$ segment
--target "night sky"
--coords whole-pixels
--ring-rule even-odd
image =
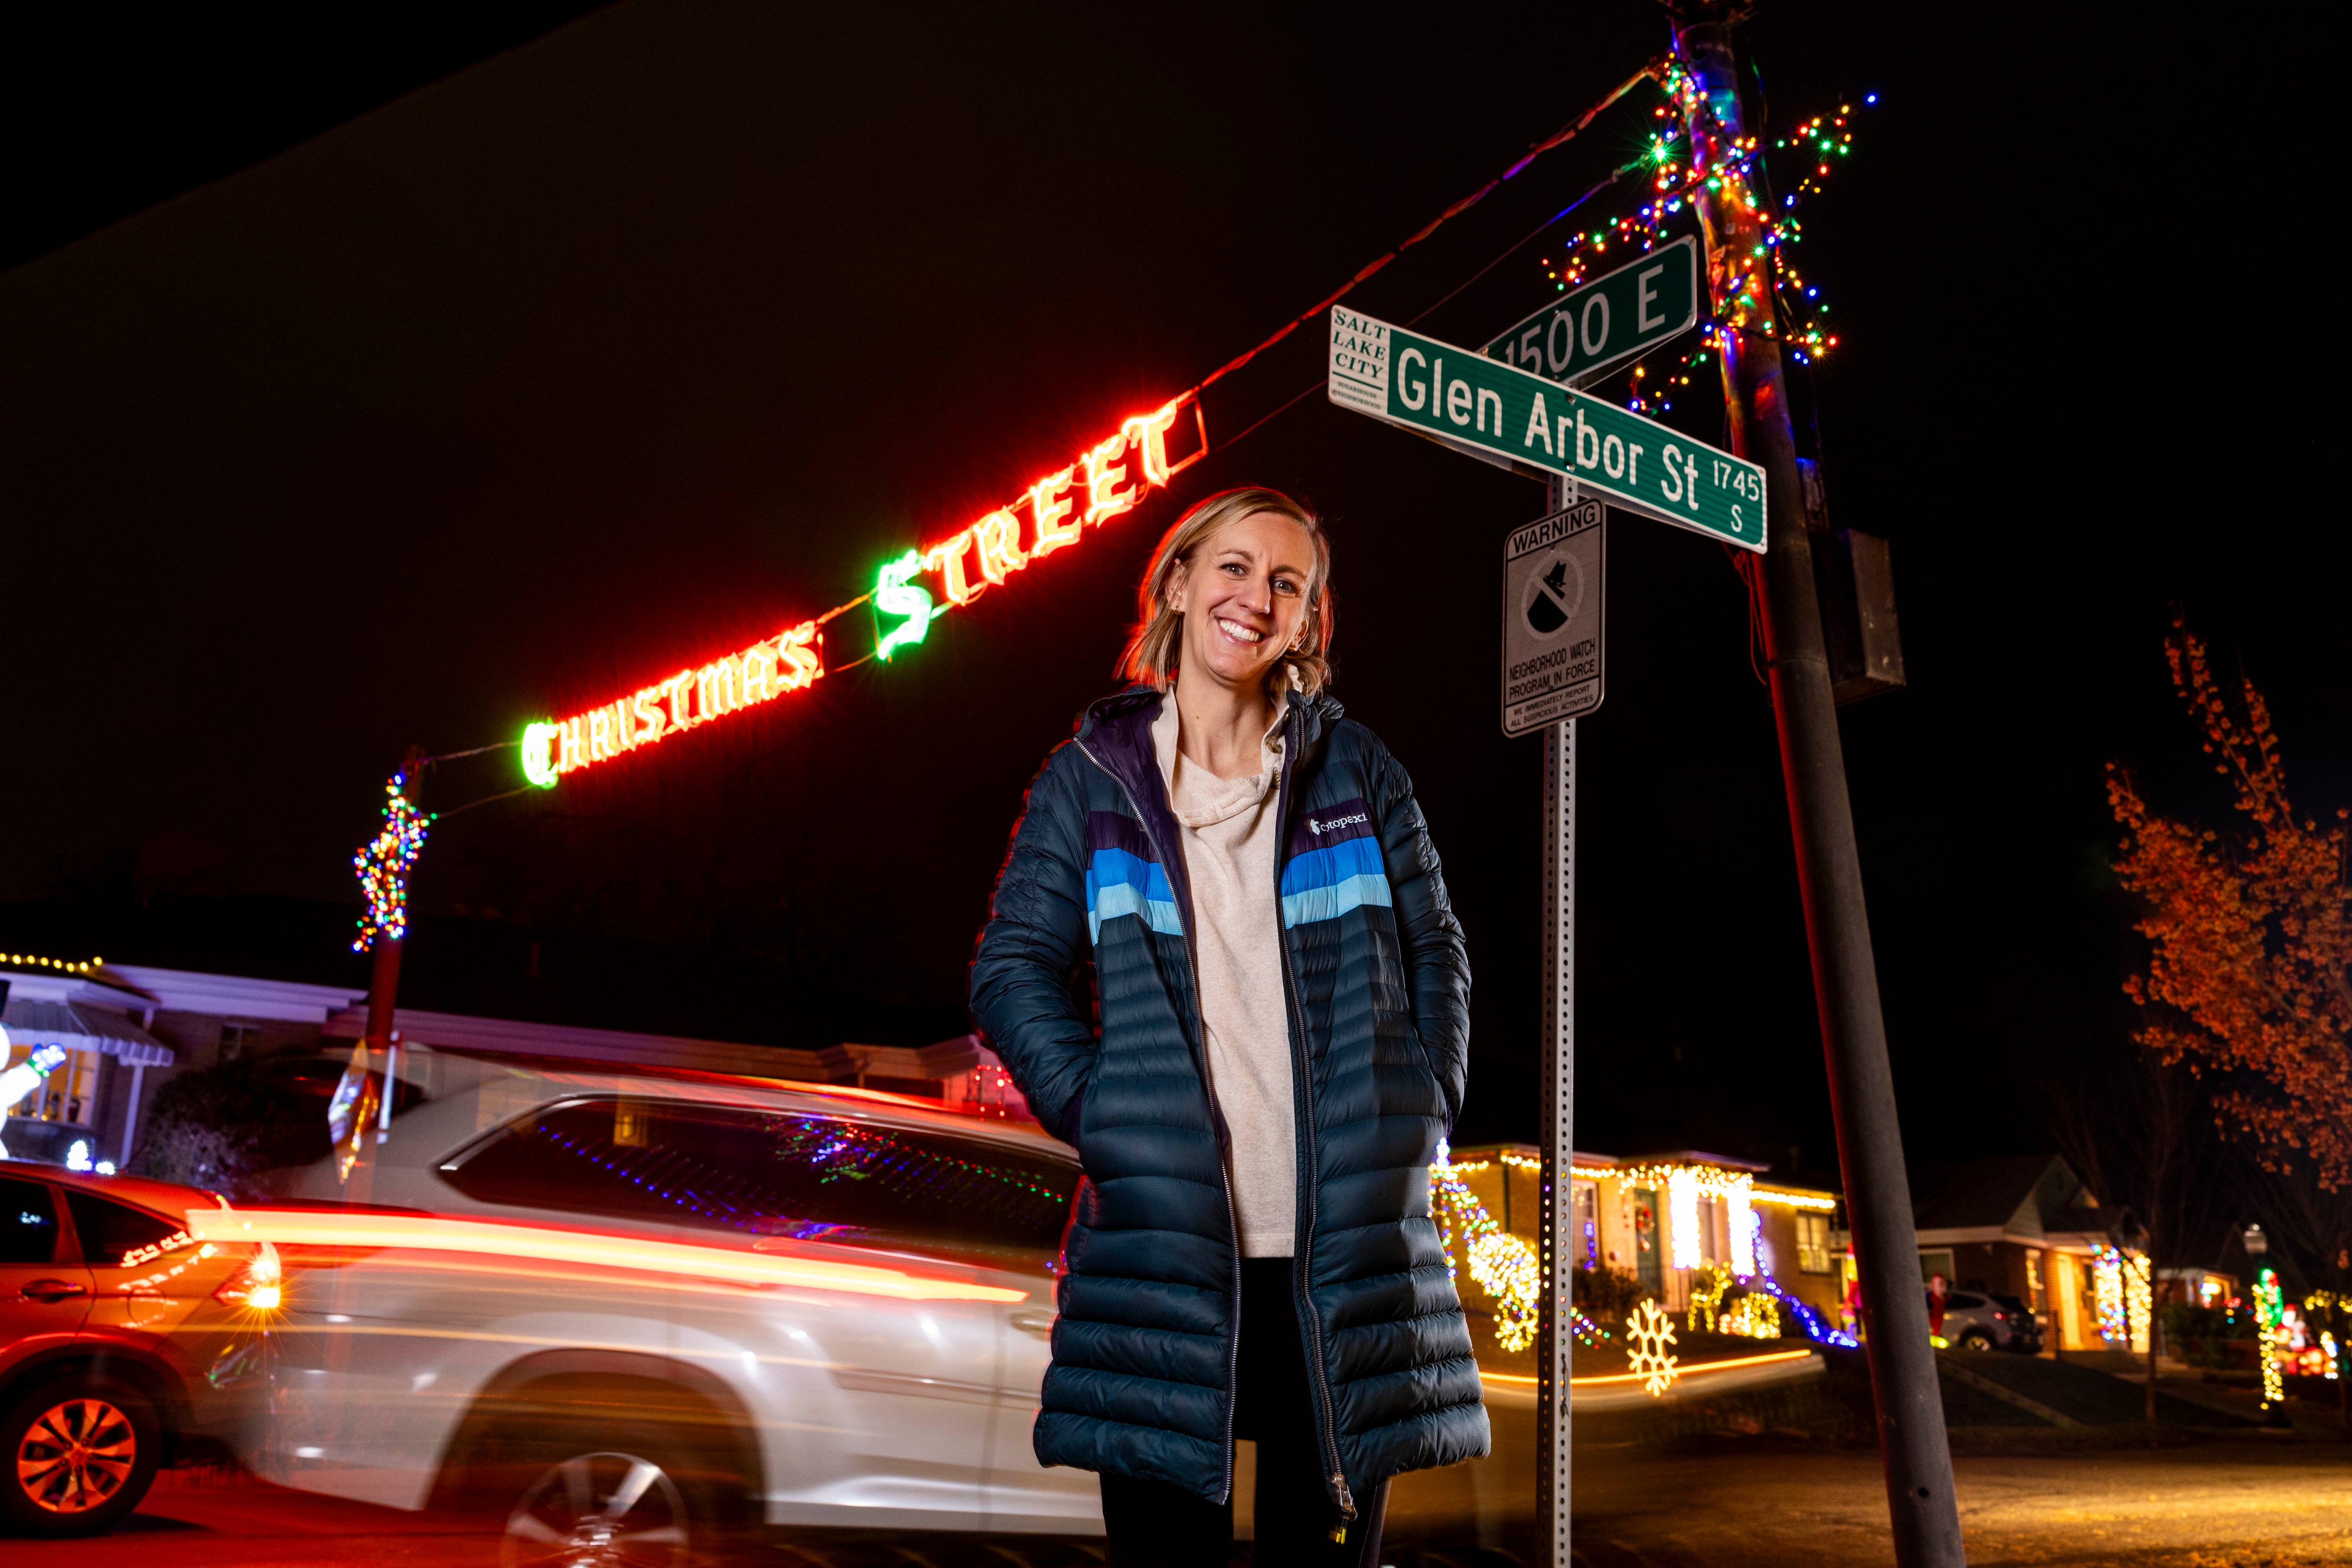
[[[1666,44],[1664,12],[1634,2],[1407,15],[1074,7],[893,14],[645,0],[551,31],[564,6],[331,38],[55,37],[10,52],[52,89],[17,104],[18,204],[0,298],[0,507],[6,516],[11,757],[0,775],[0,899],[120,900],[150,883],[356,903],[347,866],[405,744],[446,752],[502,740],[860,594],[882,559],[943,536],[1267,334],[1577,114]],[[2122,759],[2178,807],[2224,815],[2166,679],[2160,642],[2176,607],[2272,699],[2305,810],[2352,802],[2351,566],[2319,373],[2337,330],[2310,319],[2324,272],[2280,120],[2217,120],[2216,95],[2287,96],[2253,24],[2117,5],[1941,10],[1771,5],[1748,31],[1774,125],[1877,93],[1799,252],[1843,341],[1814,380],[1831,520],[1891,539],[1910,688],[1842,716],[1906,1134],[1916,1160],[2043,1150],[2046,1085],[2114,1049],[2130,1023],[2117,987],[2136,951],[2111,876],[2102,765]],[[1145,551],[1184,502],[1241,482],[1289,488],[1325,510],[1337,549],[1338,695],[1413,771],[1465,926],[1476,980],[1468,1140],[1533,1136],[1538,747],[1496,727],[1499,540],[1542,509],[1540,488],[1326,403],[1312,327],[1207,394],[1213,455],[1146,507],[940,622],[919,651],[437,829],[415,887],[422,910],[563,941],[638,940],[785,975],[771,1039],[844,1018],[852,1038],[923,1040],[958,1031],[970,942],[1030,772],[1110,677]],[[1769,695],[1753,674],[1743,590],[1720,546],[1625,516],[1610,524],[1609,702],[1583,728],[1579,1144],[1604,1153],[1693,1146],[1817,1167],[1832,1156]],[[1349,297],[1393,321],[1421,313],[1640,146],[1658,97],[1643,89]],[[1439,338],[1476,343],[1547,297],[1539,238],[1420,323]],[[427,803],[446,810],[517,785],[510,751],[436,768]],[[1704,386],[1670,420],[1719,443],[1721,402]],[[462,961],[425,936],[413,973]]]

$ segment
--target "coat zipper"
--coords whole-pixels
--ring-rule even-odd
[[[1297,1310],[1307,1334],[1307,1361],[1311,1385],[1316,1393],[1318,1436],[1323,1443],[1331,1494],[1341,1512],[1341,1523],[1329,1533],[1333,1542],[1343,1542],[1357,1512],[1338,1449],[1334,1403],[1329,1388],[1321,1321],[1310,1297],[1311,1260],[1318,1186],[1315,1178],[1312,1069],[1306,1048],[1307,1031],[1297,998],[1287,927],[1279,936],[1297,1090],[1295,1097],[1297,1157],[1299,1165],[1303,1222],[1297,1228],[1294,1270]],[[1275,869],[1276,906],[1279,912],[1281,873],[1291,830],[1293,769],[1302,744],[1304,727],[1294,706],[1277,803],[1278,822]]]
[[[1223,1481],[1218,1502],[1221,1507],[1232,1500],[1234,1478],[1234,1421],[1237,1393],[1237,1369],[1242,1285],[1238,1216],[1233,1194],[1230,1171],[1231,1135],[1210,1082],[1198,1007],[1199,968],[1190,908],[1188,872],[1185,937],[1187,958],[1192,971],[1193,997],[1191,1011],[1196,1060],[1219,1144],[1219,1171],[1228,1212],[1231,1249],[1230,1322],[1227,1377],[1223,1405]],[[1082,738],[1073,738],[1079,750],[1118,788],[1148,839],[1152,836],[1149,823],[1128,785],[1088,748]],[[1153,847],[1166,863],[1167,849],[1155,841]]]

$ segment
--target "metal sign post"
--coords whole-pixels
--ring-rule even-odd
[[[1540,1267],[1545,1283],[1540,1320],[1538,1426],[1538,1519],[1544,1523],[1549,1568],[1569,1568],[1570,1525],[1570,1385],[1572,1345],[1572,1173],[1574,1074],[1574,884],[1577,718],[1559,718],[1544,727],[1542,831],[1545,854],[1541,924],[1544,958],[1540,1028],[1542,1044]],[[1591,621],[1591,668],[1589,682],[1570,690],[1591,694],[1570,711],[1590,712],[1601,699],[1600,634],[1602,583],[1596,570],[1587,588],[1592,603],[1579,607]],[[1548,486],[1556,517],[1573,517],[1589,507],[1594,517],[1576,532],[1589,538],[1598,557],[1600,502],[1574,503],[1574,481],[1557,479]],[[1506,718],[1510,715],[1509,645],[1519,623],[1506,616]]]
[[[1549,1568],[1570,1568],[1574,1030],[1574,800],[1578,717],[1598,709],[1605,694],[1605,511],[1603,500],[1750,549],[1762,549],[1765,521],[1747,465],[1609,404],[1598,403],[1534,376],[1335,307],[1331,314],[1328,394],[1334,402],[1444,440],[1468,455],[1547,473],[1548,516],[1510,534],[1505,545],[1501,722],[1507,736],[1544,731],[1541,1037],[1542,1128],[1537,1491]],[[1391,378],[1396,360],[1419,359],[1423,380],[1401,394]],[[1444,383],[1444,356],[1454,359],[1454,384]],[[1638,457],[1653,456],[1645,481]],[[1580,498],[1580,483],[1600,493]]]

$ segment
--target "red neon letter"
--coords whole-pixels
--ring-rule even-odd
[[[821,651],[813,651],[810,643],[816,643],[821,650],[816,623],[809,620],[782,634],[780,645],[782,659],[790,668],[780,676],[782,690],[789,692],[804,688],[824,674]]]
[[[682,729],[689,727],[696,721],[689,712],[689,694],[695,681],[694,671],[681,671],[662,684],[660,689],[666,693],[665,702],[672,727]]]
[[[1000,509],[987,514],[974,525],[971,531],[977,543],[982,571],[991,582],[1001,584],[1011,572],[1025,567],[1028,559],[1018,548],[1019,523],[1011,512]]]
[[[558,757],[558,774],[570,771],[584,765],[588,759],[583,753],[583,720],[577,716],[562,723],[559,727]]]
[[[697,674],[698,713],[705,720],[734,711],[742,706],[740,664],[733,656],[724,656],[699,669]]]
[[[1049,476],[1031,487],[1030,496],[1036,529],[1036,540],[1031,555],[1042,556],[1080,538],[1081,523],[1074,518],[1065,525],[1060,519],[1070,517],[1075,508],[1072,501],[1059,497],[1072,486],[1074,466]]]
[[[614,754],[610,735],[611,716],[610,708],[600,707],[591,710],[586,716],[588,720],[588,758],[591,762],[603,761]]]
[[[635,744],[658,742],[667,732],[667,726],[659,703],[662,687],[655,685],[637,692],[633,698],[634,716],[636,725]]]
[[[1084,458],[1087,503],[1083,523],[1090,527],[1133,507],[1138,498],[1137,487],[1115,488],[1127,476],[1127,465],[1118,460],[1129,440],[1123,427],[1122,432],[1088,452]]]
[[[973,529],[967,529],[927,553],[924,561],[925,569],[941,573],[946,595],[958,607],[969,603],[987,584],[971,584],[964,572],[964,557],[971,542]]]
[[[1142,478],[1147,486],[1166,486],[1171,476],[1165,452],[1164,435],[1172,426],[1181,404],[1180,399],[1150,414],[1128,420],[1122,427],[1125,437],[1135,444],[1139,455]]]
[[[740,658],[743,700],[746,706],[767,701],[775,695],[776,651],[772,643],[763,641],[744,651]]]

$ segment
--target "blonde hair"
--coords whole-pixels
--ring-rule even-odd
[[[1301,524],[1312,541],[1314,558],[1305,595],[1306,613],[1297,644],[1284,652],[1279,664],[1304,695],[1314,695],[1330,677],[1328,653],[1334,624],[1329,543],[1318,517],[1305,505],[1276,490],[1244,486],[1209,497],[1182,516],[1162,537],[1138,589],[1138,622],[1118,664],[1118,672],[1132,681],[1163,685],[1174,675],[1181,652],[1182,615],[1169,603],[1180,570],[1188,568],[1198,549],[1228,524],[1256,513],[1275,513]]]

